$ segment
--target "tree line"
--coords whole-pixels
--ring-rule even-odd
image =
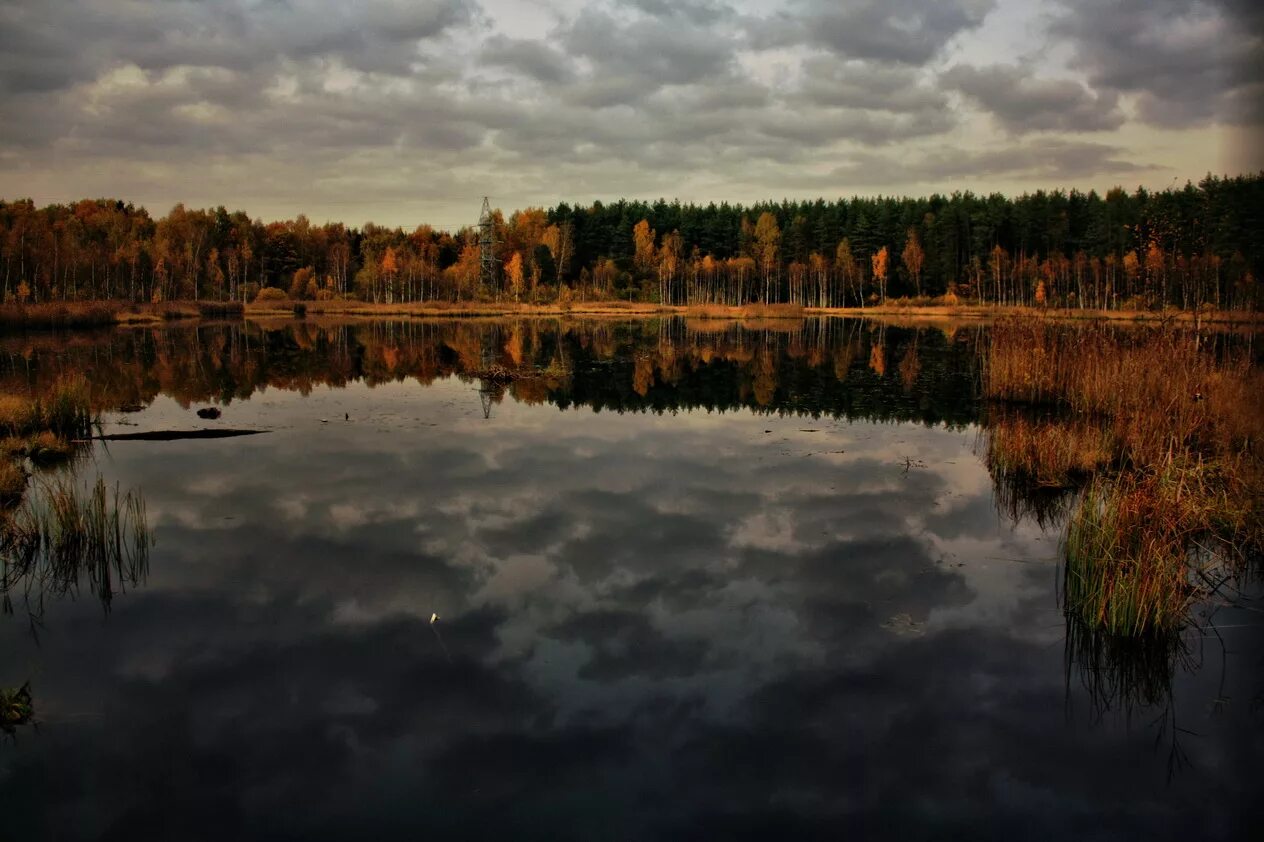
[[[1264,258],[1264,173],[1213,178],[1159,191],[1039,191],[1012,198],[963,192],[919,198],[887,197],[733,204],[625,201],[492,212],[495,270],[490,276],[481,269],[478,226],[448,232],[423,224],[411,230],[374,225],[314,224],[306,217],[264,223],[239,210],[174,208],[161,219],[121,199],[92,199],[37,208],[31,200],[0,201],[0,254],[6,303],[114,299],[132,301],[350,298],[389,303],[491,299],[545,302],[578,298],[612,298],[688,305],[797,303],[806,306],[871,306],[895,298],[1100,308],[1257,308],[1262,296],[1257,280]]]

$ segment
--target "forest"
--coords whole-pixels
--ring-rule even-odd
[[[15,304],[107,300],[137,302],[355,299],[380,303],[486,301],[568,302],[577,299],[616,299],[691,306],[793,303],[809,307],[866,307],[897,299],[926,303],[978,302],[1011,305],[1133,310],[1175,308],[1258,309],[1263,297],[1258,280],[1264,257],[1264,173],[1215,178],[1158,191],[1039,191],[1014,197],[963,192],[919,198],[876,197],[752,204],[621,201],[492,212],[494,269],[483,271],[477,224],[452,232],[422,224],[413,229],[311,222],[306,216],[268,223],[226,208],[191,209],[179,204],[157,220],[142,207],[116,199],[90,199],[38,208],[31,200],[0,201],[0,257],[3,261],[3,301]]]

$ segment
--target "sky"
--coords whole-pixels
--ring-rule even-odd
[[[1264,169],[1264,4],[1244,0],[608,0],[0,0],[0,198],[30,197],[40,204],[100,196],[124,198],[163,214],[175,203],[240,208],[266,220],[306,213],[312,220],[453,228],[476,221],[483,195],[502,209],[635,198],[700,202],[973,191],[1017,193],[1043,188],[1165,187],[1212,174],[1236,174]]]

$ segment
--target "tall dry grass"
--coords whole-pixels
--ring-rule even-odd
[[[18,465],[7,459],[0,458],[0,509],[11,508],[20,502],[26,489],[27,477],[26,472]]]
[[[1002,410],[993,414],[988,423],[986,464],[994,476],[1007,476],[1031,486],[1057,488],[1071,487],[1112,461],[1116,452],[1114,436],[1110,426],[1098,420],[1084,417],[1035,419],[1025,412]]]
[[[992,330],[982,372],[984,397],[1005,402],[1058,407],[1076,413],[1109,417],[1123,456],[1139,465],[1155,464],[1172,452],[1191,447],[1203,452],[1223,454],[1258,445],[1261,415],[1264,411],[1264,374],[1245,353],[1217,354],[1208,349],[1200,334],[1168,327],[1121,330],[1104,325],[1070,327],[1040,319],[1012,319],[999,322]]]
[[[0,396],[0,436],[24,437],[48,431],[62,438],[84,438],[91,434],[94,422],[89,384],[83,376],[70,376],[59,379],[47,393],[36,397],[9,395]]]
[[[1037,423],[1003,411],[989,431],[988,461],[998,481],[1042,487],[1087,485],[1073,506],[1063,544],[1065,558],[1064,603],[1066,610],[1093,629],[1126,636],[1170,633],[1188,621],[1189,607],[1208,593],[1206,567],[1228,563],[1238,567],[1264,547],[1264,375],[1247,354],[1209,347],[1199,334],[1170,328],[1119,331],[1102,325],[1072,328],[1033,319],[1003,321],[994,328],[983,365],[983,392],[992,401],[1042,406],[1063,414]]]
[[[0,305],[0,330],[85,328],[112,325],[118,321],[118,314],[123,306],[114,302],[70,302],[66,303],[32,304],[12,304]]]
[[[982,437],[986,443],[985,462],[993,481],[994,497],[1000,510],[1015,521],[1029,517],[1043,528],[1059,523],[1067,512],[1074,493],[1096,472],[1110,465],[1116,453],[1113,436],[1108,426],[1097,419],[1085,418],[1034,417],[1024,409],[992,408]]]

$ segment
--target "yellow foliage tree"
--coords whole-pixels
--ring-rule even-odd
[[[656,233],[650,226],[647,219],[643,219],[634,226],[633,232],[634,254],[634,264],[639,272],[646,273],[652,271],[655,261],[655,247]]]
[[[874,280],[878,284],[881,301],[885,302],[886,284],[889,262],[889,254],[887,246],[883,246],[880,250],[871,257],[871,262]]]
[[[851,249],[849,238],[843,238],[837,246],[835,258],[835,267],[838,274],[843,283],[844,292],[847,286],[854,283],[861,309],[864,305],[863,286],[863,275]]]
[[[763,212],[757,220],[754,233],[754,246],[756,261],[763,275],[765,286],[764,301],[768,303],[770,283],[777,267],[781,237],[781,232],[775,216],[768,212]]]
[[[525,277],[521,252],[515,251],[507,263],[505,267],[506,276],[509,283],[509,287],[514,296],[515,300],[518,300],[524,288]]]
[[[925,254],[920,244],[915,227],[909,227],[905,245],[901,255],[902,260],[909,273],[913,278],[917,296],[921,296],[920,278],[923,270]]]

